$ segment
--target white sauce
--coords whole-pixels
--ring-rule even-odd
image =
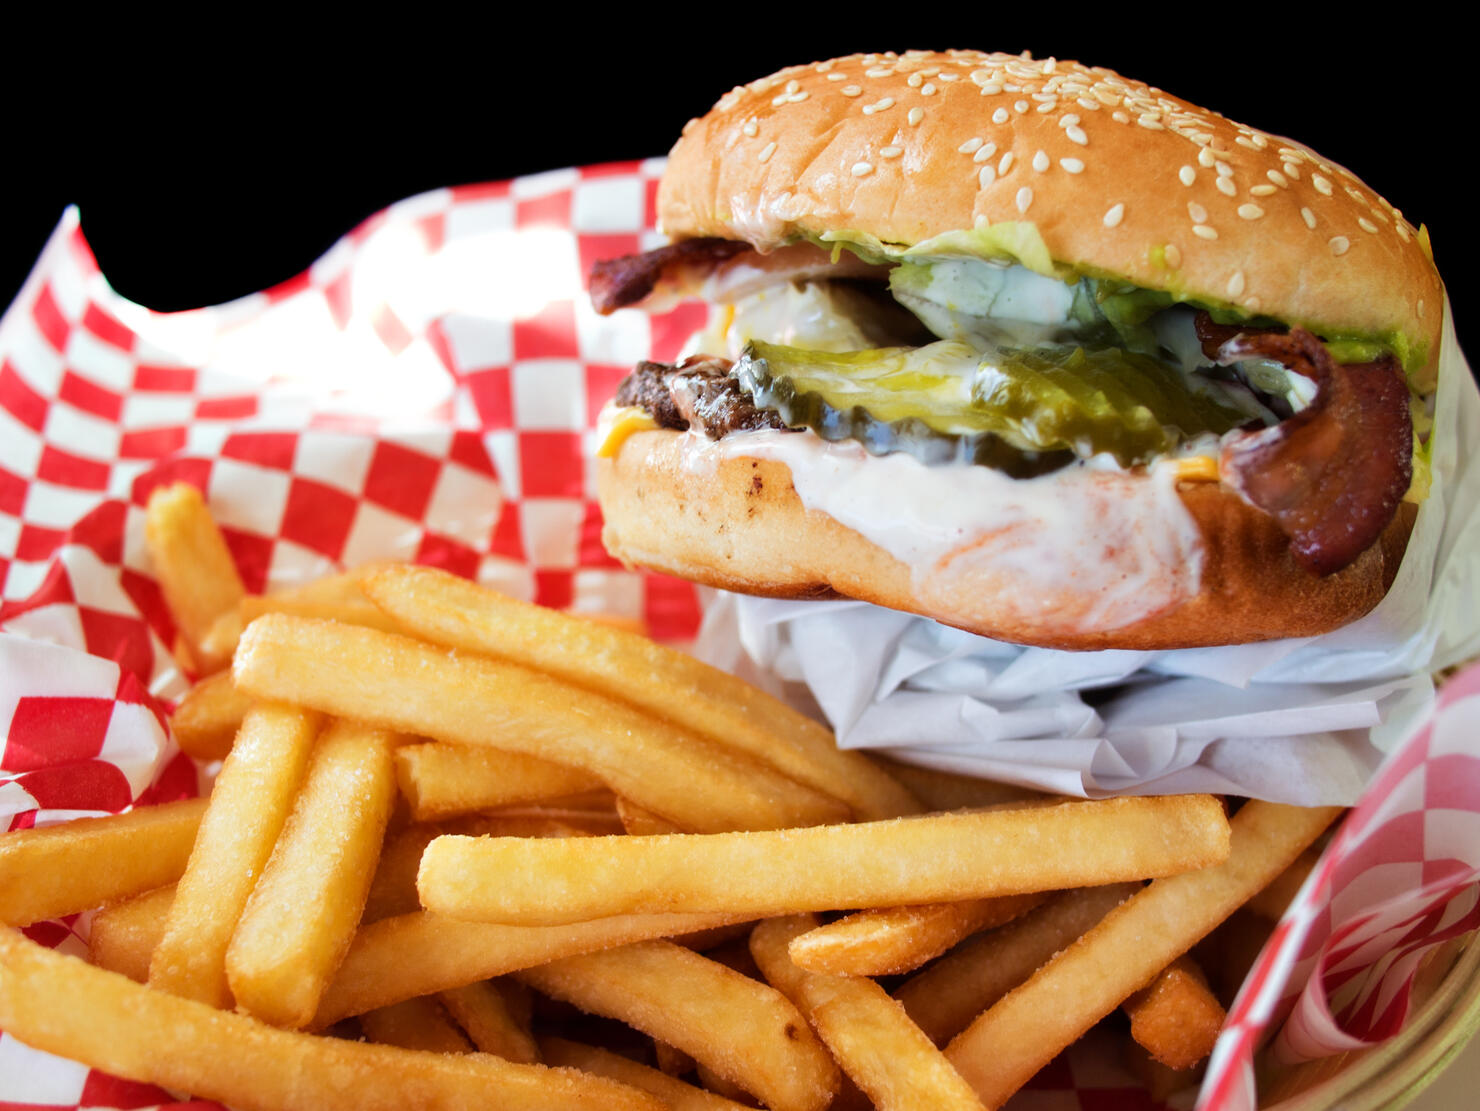
[[[714,467],[720,459],[744,455],[787,464],[802,502],[853,529],[909,567],[917,594],[940,614],[970,614],[975,599],[962,583],[983,586],[983,611],[1017,622],[1047,622],[1084,632],[1122,628],[1196,595],[1204,559],[1200,532],[1176,492],[1176,464],[1155,465],[1148,476],[1124,471],[1102,457],[1039,478],[1017,480],[980,465],[927,466],[904,454],[871,457],[856,443],[829,444],[812,434],[765,431],[730,435],[717,444],[694,434],[685,438],[688,464],[698,469]]]

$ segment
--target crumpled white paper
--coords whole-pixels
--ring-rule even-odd
[[[1224,647],[1156,652],[1067,652],[1003,644],[908,615],[853,601],[794,602],[719,594],[709,607],[696,649],[703,659],[754,678],[778,676],[788,696],[820,706],[845,747],[877,749],[907,761],[1091,798],[1120,793],[1218,792],[1302,805],[1353,804],[1383,756],[1433,704],[1431,672],[1480,654],[1480,398],[1446,310],[1436,414],[1432,492],[1420,512],[1398,578],[1382,603],[1362,620],[1325,636]]]

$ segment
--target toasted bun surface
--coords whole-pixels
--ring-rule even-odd
[[[603,540],[610,553],[624,561],[724,589],[785,598],[850,597],[921,615],[995,639],[1054,648],[1155,650],[1229,644],[1327,632],[1361,617],[1381,600],[1396,575],[1416,511],[1406,502],[1379,541],[1339,573],[1321,578],[1296,565],[1288,541],[1273,521],[1215,482],[1182,483],[1177,491],[1201,534],[1203,566],[1195,595],[1120,628],[1087,630],[1073,618],[1078,601],[1066,592],[1060,606],[1052,598],[1031,618],[1003,601],[1042,589],[1040,584],[1016,580],[1013,564],[979,566],[977,582],[954,575],[947,590],[934,590],[903,562],[827,514],[804,506],[785,464],[765,458],[729,457],[714,468],[689,466],[685,459],[685,433],[657,430],[630,435],[613,458],[597,459],[597,482],[605,520]]]
[[[657,201],[660,226],[669,236],[744,239],[765,251],[803,236],[860,232],[891,245],[910,246],[944,233],[1007,222],[1032,222],[1058,265],[1309,328],[1320,335],[1381,338],[1416,355],[1405,359],[1415,386],[1432,388],[1443,304],[1440,282],[1421,235],[1387,202],[1343,169],[1297,143],[1252,129],[1105,69],[1060,61],[964,52],[861,55],[787,69],[729,92],[707,116],[691,122],[672,152]]]

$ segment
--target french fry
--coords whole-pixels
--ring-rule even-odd
[[[121,814],[81,819],[47,827],[0,833],[0,925],[22,925],[75,913],[131,897],[177,880],[184,870],[207,804],[203,798],[136,808]]]
[[[397,1046],[407,1049],[446,1054],[472,1053],[474,1047],[435,998],[418,997],[371,1011],[359,1016],[360,1026],[368,1040],[379,1044]]]
[[[299,1029],[312,1019],[321,996],[350,943],[359,922],[379,855],[395,792],[391,736],[352,722],[333,722],[315,744],[304,782],[290,815],[242,913],[225,955],[227,979],[238,1007],[271,1024]]]
[[[479,744],[542,756],[591,772],[616,791],[688,828],[704,830],[780,828],[840,819],[846,807],[750,758],[708,742],[621,703],[521,667],[427,646],[410,639],[363,628],[270,613],[254,622],[243,635],[234,664],[238,687],[258,697],[281,699],[404,732],[462,744]]]
[[[319,724],[319,715],[282,705],[260,704],[250,710],[216,781],[187,865],[178,885],[165,932],[151,959],[149,985],[218,1007],[230,1006],[231,998],[226,978],[225,953],[241,912],[285,822],[302,777]]]
[[[673,1111],[750,1111],[750,1105],[739,1103],[689,1084],[666,1072],[654,1069],[607,1050],[554,1037],[540,1039],[540,1045],[546,1062],[550,1065],[576,1069],[622,1082],[649,1092],[659,1098]]]
[[[234,610],[246,592],[224,540],[198,489],[183,483],[157,487],[150,495],[145,514],[145,540],[160,587],[190,657],[190,669],[209,674],[228,664],[231,654],[208,650],[204,642],[218,618]]]
[[[604,783],[588,772],[517,752],[510,752],[482,746],[435,743],[408,745],[395,752],[396,772],[402,795],[408,800],[414,821],[429,821],[601,789]]]
[[[207,762],[225,759],[251,703],[251,699],[237,691],[229,671],[222,671],[206,677],[192,687],[181,699],[170,718],[171,730],[182,751],[198,761]]]
[[[878,976],[908,973],[943,953],[964,938],[979,931],[1003,925],[1032,909],[1047,897],[1043,892],[958,902],[890,907],[857,912],[794,938],[789,956],[797,965],[809,971],[837,975]]]
[[[1046,798],[1042,792],[1019,786],[881,757],[878,762],[887,774],[904,784],[931,811],[979,808]]]
[[[682,1077],[694,1071],[697,1064],[690,1055],[660,1039],[653,1039],[654,1055],[658,1070],[672,1077]]]
[[[516,978],[541,992],[590,1012],[618,1019],[654,1037],[663,1039],[754,1095],[774,1111],[822,1111],[837,1088],[837,1069],[794,1006],[774,989],[693,952],[664,941],[652,941],[560,960],[516,973]]]
[[[379,921],[361,928],[323,999],[311,1027],[319,1030],[347,1017],[416,996],[428,995],[573,955],[725,924],[734,919],[724,915],[648,915],[618,916],[561,927],[513,927],[461,922],[422,911]]]
[[[910,793],[863,755],[838,749],[829,730],[739,679],[634,633],[521,602],[444,572],[422,567],[391,566],[364,577],[365,594],[403,625],[433,642],[494,656],[562,678],[568,682],[640,707],[722,747],[739,749],[823,793],[842,798],[860,818],[883,818],[918,812],[922,809]]]
[[[982,1012],[1022,982],[1061,949],[1065,948],[1114,908],[1141,888],[1139,884],[1124,883],[1084,888],[1055,894],[1038,908],[1000,928],[971,939],[898,987],[894,993],[911,1017],[936,1045],[944,1045]]]
[[[169,910],[174,898],[175,888],[172,884],[103,908],[94,915],[89,936],[89,958],[96,966],[124,975],[138,983],[147,982],[150,959],[163,933]]]
[[[806,911],[953,901],[1166,875],[1216,863],[1227,856],[1229,829],[1221,804],[1209,795],[1068,802],[1035,808],[930,815],[866,823],[776,831],[639,837],[625,836],[574,841],[447,837],[431,842],[424,854],[417,885],[424,907],[455,918],[525,924],[571,922],[612,914],[663,911],[715,911],[758,917]]]
[[[504,1111],[660,1111],[664,1105],[646,1093],[609,1080],[572,1071],[511,1063],[486,1054],[432,1054],[278,1030],[243,1016],[137,985],[128,979],[36,945],[12,930],[0,930],[0,1024],[8,1037],[118,1076],[220,1101],[242,1111],[279,1111],[287,1107],[337,1111],[402,1111],[409,1107],[443,1109],[494,1106]]]
[[[1226,1017],[1225,1011],[1213,995],[1201,970],[1192,959],[1184,955],[1165,968],[1149,985],[1126,1000],[1122,1007],[1130,1019],[1132,1038],[1158,1062],[1175,1070],[1191,1069],[1210,1055]]]
[[[525,1025],[516,1020],[498,986],[489,980],[439,992],[438,998],[448,1012],[480,1051],[494,1054],[509,1060],[524,1063],[537,1063],[541,1060],[539,1048]]]
[[[639,836],[686,832],[674,823],[626,799],[618,797],[615,803],[617,814],[625,832],[630,835]]]
[[[1268,885],[1252,897],[1246,905],[1248,910],[1272,922],[1278,922],[1319,860],[1320,853],[1313,849],[1308,849],[1299,856],[1294,863]]]
[[[1057,1053],[1188,949],[1291,863],[1340,814],[1339,808],[1298,808],[1254,801],[1245,804],[1233,818],[1232,853],[1223,864],[1155,881],[1114,910],[1073,945],[1042,967],[1025,983],[979,1017],[950,1043],[945,1052],[988,1107],[998,1107]]]
[[[973,1090],[922,1031],[913,1024],[900,1004],[872,979],[819,974],[802,969],[793,962],[788,951],[797,938],[818,926],[812,915],[772,919],[758,924],[751,936],[750,949],[766,978],[799,1007],[844,1071],[881,1111],[982,1111]]]

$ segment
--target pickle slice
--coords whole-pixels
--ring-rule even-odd
[[[748,346],[733,371],[758,404],[776,409],[789,426],[810,428],[828,440],[855,439],[874,454],[903,450],[929,463],[961,460],[989,465],[1016,476],[1038,474],[1104,451],[1125,467],[1146,462],[1185,440],[1207,433],[1219,435],[1247,421],[1247,411],[1218,396],[1219,383],[1199,383],[1151,358],[1115,349],[1090,349],[1066,345],[984,352],[965,342],[942,341],[921,347],[827,353],[756,342]]]

